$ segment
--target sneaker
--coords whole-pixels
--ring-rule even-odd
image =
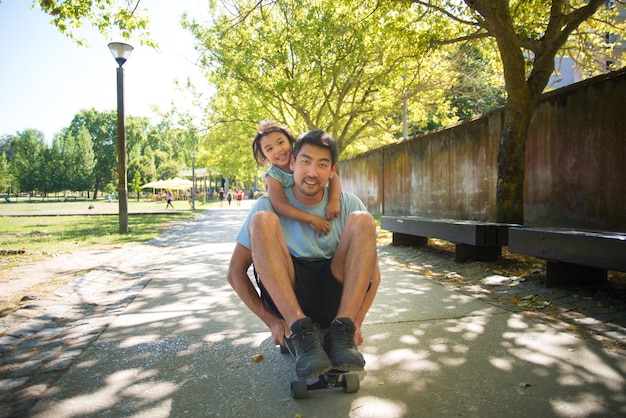
[[[365,361],[362,355],[358,350],[354,341],[356,328],[352,320],[348,318],[337,318],[331,324],[324,337],[324,347],[330,359],[334,369],[341,371],[359,371],[364,369]]]
[[[291,326],[292,336],[289,338],[295,352],[296,362],[296,373],[299,378],[306,379],[319,376],[327,372],[332,368],[332,364],[323,348],[318,325],[313,323],[311,319],[307,317],[294,322]]]

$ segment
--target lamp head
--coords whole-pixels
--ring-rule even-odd
[[[121,68],[132,52],[134,48],[130,45],[124,43],[118,42],[110,42],[108,46],[114,58]]]

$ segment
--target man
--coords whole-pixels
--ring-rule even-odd
[[[329,234],[320,237],[309,225],[278,216],[274,211],[268,198],[259,199],[248,215],[239,233],[228,271],[228,281],[242,300],[270,329],[275,343],[283,346],[286,337],[291,339],[295,348],[297,376],[304,379],[322,374],[333,368],[344,371],[362,370],[365,362],[357,348],[362,342],[361,326],[374,298],[380,282],[380,272],[377,258],[375,221],[358,197],[343,191],[340,201],[340,215],[330,222]],[[304,133],[294,145],[291,167],[294,177],[294,185],[284,190],[289,204],[323,217],[329,196],[325,187],[337,169],[338,149],[331,135],[319,130]],[[247,271],[253,261],[256,279],[261,292],[260,296],[249,279]],[[320,326],[327,329],[322,342],[318,330]]]

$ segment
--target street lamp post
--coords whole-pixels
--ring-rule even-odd
[[[195,173],[195,159],[196,155],[195,151],[190,153],[192,160],[192,188],[191,193],[192,205],[192,211],[195,210],[195,186],[196,182]]]
[[[123,66],[133,50],[133,47],[127,44],[119,42],[111,42],[108,46],[114,58],[118,64],[117,73],[117,133],[118,141],[117,145],[118,167],[118,176],[119,180],[118,191],[119,213],[119,232],[123,234],[128,232],[128,210],[127,187],[126,148],[126,137],[125,122],[123,81],[124,75]]]

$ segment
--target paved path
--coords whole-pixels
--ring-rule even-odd
[[[209,416],[282,417],[317,417],[340,416],[365,417],[437,417],[446,416],[483,417],[520,416],[605,417],[626,415],[626,357],[577,337],[568,329],[440,285],[426,277],[433,272],[410,271],[397,261],[395,249],[382,246],[379,252],[383,278],[380,291],[364,326],[366,369],[361,375],[361,389],[356,395],[327,390],[299,402],[290,398],[289,383],[294,375],[292,359],[276,350],[264,325],[245,308],[225,281],[228,262],[245,209],[227,208],[213,211],[173,229],[149,244],[116,255],[109,265],[85,275],[66,288],[66,301],[0,336],[0,416],[67,417],[92,416],[205,417]],[[255,362],[250,357],[262,353],[263,361]]]

